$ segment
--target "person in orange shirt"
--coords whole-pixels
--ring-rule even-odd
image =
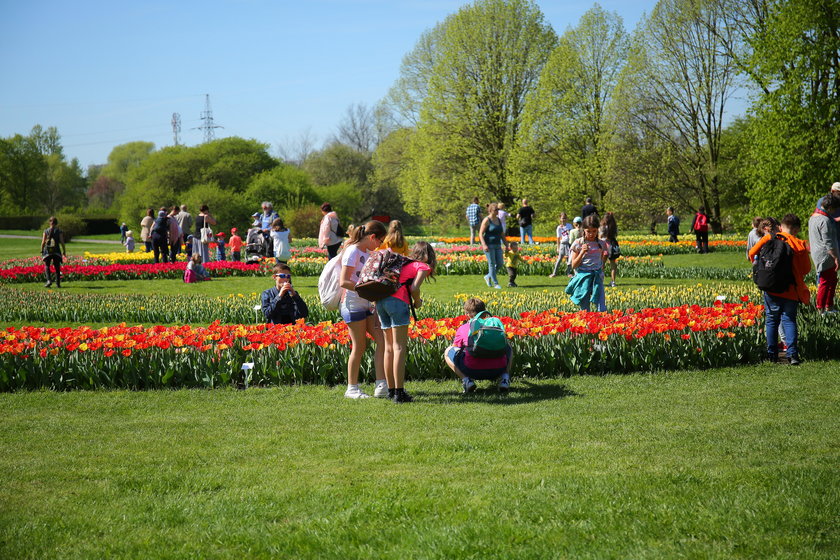
[[[228,244],[231,250],[232,254],[232,260],[236,262],[241,262],[241,251],[243,244],[241,237],[237,233],[237,228],[231,228],[231,236]]]
[[[781,229],[774,237],[786,243],[792,249],[792,270],[793,282],[785,291],[778,293],[764,292],[767,351],[768,361],[778,362],[778,332],[780,323],[787,345],[786,352],[790,365],[800,365],[800,360],[797,344],[798,340],[796,320],[799,303],[809,304],[810,300],[810,292],[803,279],[811,269],[810,250],[807,242],[797,237],[801,229],[801,219],[793,214],[786,214],[782,220]],[[768,233],[753,246],[749,254],[751,262],[759,255],[761,248],[773,237]],[[762,224],[762,228],[770,223],[766,220]]]
[[[400,254],[408,257],[408,245],[403,234],[402,225],[399,220],[392,220],[389,225],[388,232],[382,244],[377,250],[389,249],[391,252]]]

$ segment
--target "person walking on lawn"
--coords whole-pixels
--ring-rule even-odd
[[[470,231],[470,237],[469,244],[474,245],[479,226],[482,222],[479,201],[479,197],[474,197],[472,203],[466,208],[466,216]]]

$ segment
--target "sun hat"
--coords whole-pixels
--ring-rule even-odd
[[[582,218],[578,216],[573,219],[573,223],[582,223]]]
[[[225,237],[225,233],[223,232],[219,232],[215,235],[218,237]]]

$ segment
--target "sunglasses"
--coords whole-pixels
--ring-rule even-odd
[[[286,279],[290,279],[292,276],[291,274],[279,273],[272,275],[276,278]]]

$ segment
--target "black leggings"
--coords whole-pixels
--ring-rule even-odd
[[[153,235],[152,240],[154,258],[154,262],[158,263],[160,258],[165,263],[167,263],[169,259],[169,249],[166,238],[162,236]]]
[[[52,282],[50,270],[50,263],[52,262],[55,272],[55,281],[58,286],[61,286],[61,271],[62,256],[57,254],[52,254],[44,257],[45,274],[47,283],[51,283]]]

